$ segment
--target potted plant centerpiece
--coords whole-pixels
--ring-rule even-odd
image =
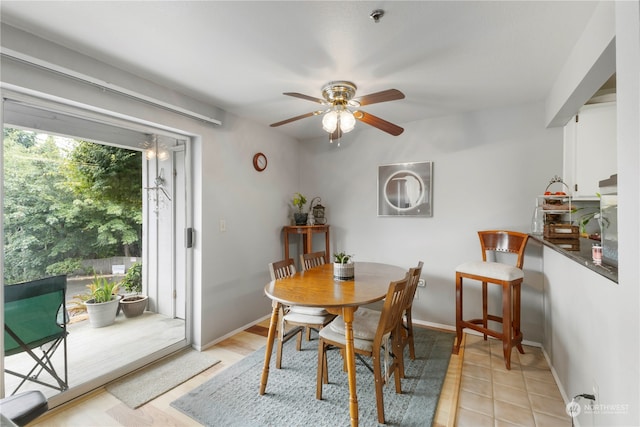
[[[354,268],[354,264],[352,260],[353,255],[348,255],[342,251],[338,253],[334,253],[334,279],[339,280],[353,280],[355,275]]]
[[[140,295],[142,288],[142,263],[134,263],[127,271],[126,275],[120,284],[126,291],[128,294],[123,297],[120,301],[120,307],[127,318],[135,317],[141,315],[144,311],[147,305],[148,299],[148,295]]]
[[[87,285],[90,292],[90,298],[84,302],[89,317],[90,325],[95,328],[98,328],[110,325],[114,323],[119,303],[120,296],[117,294],[119,285],[115,282],[109,282],[105,277],[99,278],[96,276],[91,284]]]
[[[307,202],[306,198],[299,192],[294,194],[294,196],[292,200],[292,204],[296,207],[298,211],[294,213],[295,225],[306,225],[307,221],[307,214],[303,212],[303,207]]]

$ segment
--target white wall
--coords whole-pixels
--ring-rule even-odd
[[[201,284],[201,289],[196,289],[197,300],[201,305],[201,313],[195,317],[202,322],[202,330],[196,344],[205,346],[270,313],[271,303],[262,290],[269,280],[267,263],[283,258],[281,229],[288,222],[290,197],[297,191],[299,149],[297,142],[267,128],[233,116],[224,118],[224,126],[209,139],[201,144],[194,158],[201,159],[199,170],[194,171],[195,176],[202,174],[198,191],[199,206],[194,207],[196,212],[201,212],[198,254],[202,264],[195,269],[202,275],[196,282]],[[251,160],[258,150],[268,157],[268,168],[262,172],[255,171]],[[220,219],[226,222],[227,232],[219,231]]]
[[[355,254],[355,260],[385,262],[409,268],[420,260],[424,261],[423,276],[427,282],[427,288],[421,290],[412,312],[415,320],[450,326],[455,325],[454,268],[462,262],[481,259],[477,230],[500,228],[519,230],[528,232],[536,196],[544,190],[552,176],[562,173],[562,129],[544,129],[544,106],[540,103],[425,120],[404,124],[405,131],[400,137],[393,137],[360,123],[360,130],[344,136],[340,148],[323,138],[303,143],[301,157],[301,191],[310,196],[321,196],[332,234],[332,248]],[[377,217],[377,167],[382,164],[434,161],[433,218]],[[525,340],[542,342],[542,286],[540,274],[540,246],[530,245],[525,264],[526,275],[523,290],[523,329]],[[465,308],[480,313],[481,307],[480,294],[469,291],[465,293]]]

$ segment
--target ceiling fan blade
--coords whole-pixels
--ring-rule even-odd
[[[321,110],[308,113],[298,116],[294,117],[278,122],[274,123],[269,126],[273,127],[277,127],[295,121],[309,117],[318,115],[323,113],[324,111]]]
[[[357,102],[360,106],[369,105],[377,103],[395,100],[404,99],[405,95],[397,89],[389,89],[384,91],[374,93],[362,96],[354,99],[353,101]]]
[[[282,93],[285,95],[294,97],[307,100],[310,101],[319,103],[324,105],[329,103],[325,100],[318,98],[298,93],[292,92],[288,92],[286,93]]]
[[[404,129],[396,125],[371,114],[361,111],[354,111],[353,114],[356,119],[379,129],[392,135],[397,136],[403,133]]]

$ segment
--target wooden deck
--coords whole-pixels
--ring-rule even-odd
[[[120,312],[114,324],[103,328],[92,328],[87,320],[75,321],[68,325],[67,345],[69,390],[62,393],[56,390],[30,382],[24,384],[18,391],[41,390],[49,400],[50,407],[56,406],[66,401],[85,393],[122,375],[145,365],[157,358],[173,352],[186,345],[185,334],[185,321],[181,319],[172,319],[165,316],[145,311],[144,315],[134,318],[127,318]],[[33,365],[32,360],[25,352],[5,358],[5,369],[21,372],[28,372]],[[21,380],[17,377],[5,373],[5,394],[10,395]],[[53,359],[54,366],[59,374],[64,373],[63,349],[59,347]],[[45,381],[54,380],[45,372],[40,375]]]

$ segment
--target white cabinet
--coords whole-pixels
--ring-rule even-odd
[[[617,143],[616,120],[616,102],[593,104],[582,107],[577,116],[571,119],[564,129],[563,178],[573,193],[573,198],[595,198],[599,190],[598,185],[599,181],[607,178],[611,175],[617,173]]]

